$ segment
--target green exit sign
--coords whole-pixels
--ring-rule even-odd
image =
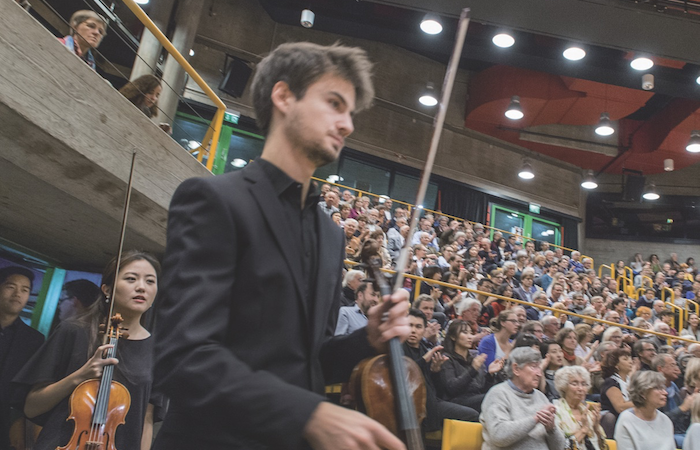
[[[529,211],[532,213],[536,214],[540,214],[540,211],[541,205],[534,203],[529,203]]]
[[[231,113],[229,112],[225,112],[224,116],[224,120],[233,124],[238,124],[239,119],[240,115]]]

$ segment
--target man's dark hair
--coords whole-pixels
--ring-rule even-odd
[[[437,265],[431,265],[429,266],[424,268],[423,271],[423,277],[428,279],[432,279],[436,273],[442,273],[442,272],[441,268]]]
[[[427,326],[427,319],[424,313],[418,309],[412,308],[408,310],[408,315],[411,316],[415,317],[420,318],[423,320],[424,326]]]
[[[24,267],[18,266],[8,266],[0,269],[0,284],[5,283],[10,276],[15,275],[20,275],[25,277],[29,279],[30,283],[30,288],[33,287],[33,283],[35,276],[31,270]]]
[[[67,283],[63,286],[63,290],[67,293],[68,296],[77,298],[80,303],[86,308],[92,305],[100,296],[100,290],[98,286],[89,280],[83,279],[77,279],[79,280],[74,280]]]
[[[297,99],[303,98],[308,87],[327,74],[337,75],[355,86],[355,113],[369,107],[374,96],[374,89],[371,78],[372,65],[365,51],[359,48],[342,46],[337,44],[330,46],[323,46],[307,42],[283,43],[257,64],[256,72],[251,88],[257,123],[265,135],[269,132],[272,116],[273,106],[271,96],[274,85],[278,82],[286,82]]]
[[[545,358],[548,352],[551,345],[561,345],[556,342],[552,341],[544,341],[539,343],[539,348],[543,359],[544,358]]]
[[[539,346],[540,342],[533,334],[522,333],[517,336],[513,348],[526,347],[531,347],[536,345]]]
[[[364,293],[368,288],[372,286],[372,283],[368,282],[362,282],[358,287],[355,292],[356,295],[362,293]]]
[[[478,281],[477,286],[479,287],[488,282],[489,283],[494,284],[492,280],[488,278],[483,278]]]
[[[622,303],[626,306],[626,302],[625,299],[620,298],[616,298],[612,301],[612,305],[613,309],[618,305]]]
[[[664,310],[660,312],[657,316],[660,318],[668,316],[672,317],[676,316],[675,315],[674,311]]]
[[[658,347],[652,340],[648,339],[641,339],[634,343],[633,348],[634,353],[637,357],[643,350],[643,344],[651,344],[654,348],[657,352],[658,351]]]

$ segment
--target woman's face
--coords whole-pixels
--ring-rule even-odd
[[[621,356],[616,366],[616,369],[618,373],[628,373],[632,370],[633,362],[631,357],[627,355],[622,355],[624,356]]]
[[[694,327],[697,327],[700,320],[698,316],[695,314],[691,314],[688,320],[690,325]]]
[[[643,311],[638,315],[648,321],[651,319],[652,315],[651,311]]]
[[[162,90],[162,87],[158,84],[151,92],[144,94],[144,102],[145,106],[149,108],[156,104],[158,100]]]
[[[116,285],[115,310],[125,316],[143,315],[152,305],[157,293],[157,277],[156,272],[152,265],[146,260],[136,260],[121,268]],[[106,287],[107,286],[103,286],[103,291]]]
[[[332,219],[336,224],[340,225],[341,219],[341,214],[338,212],[334,212],[331,216]],[[379,239],[376,240],[379,242]],[[381,245],[381,241],[379,244]]]
[[[513,371],[514,377],[517,381],[524,389],[526,392],[530,392],[535,389],[538,388],[540,380],[542,376],[542,370],[539,363],[533,362],[521,366],[515,365],[513,367]]]
[[[583,380],[583,378],[576,376],[571,376],[564,395],[566,400],[569,405],[576,405],[584,401],[585,401],[586,396],[589,388],[589,384]]]
[[[623,339],[622,332],[618,331],[617,331],[610,336],[610,341],[614,342],[619,348],[621,344]]]
[[[508,334],[511,336],[517,333],[520,327],[520,323],[517,319],[516,315],[513,313],[507,316],[505,321],[501,324],[504,329],[507,330]]]
[[[463,348],[471,348],[472,346],[473,336],[470,331],[468,327],[465,327],[458,335],[455,344]]]
[[[513,294],[512,286],[508,285],[507,286],[504,290],[502,295],[505,297],[507,297],[512,298]]]
[[[472,257],[476,257],[478,254],[478,250],[475,246],[469,248],[469,255]]]
[[[562,345],[567,352],[572,353],[575,349],[578,343],[574,332],[568,334],[564,340],[563,339]]]
[[[659,409],[666,405],[667,401],[668,394],[664,386],[660,386],[648,390],[645,396],[647,406],[653,406],[654,409]]]

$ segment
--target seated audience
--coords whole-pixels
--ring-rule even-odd
[[[695,450],[700,448],[700,396],[697,396],[693,401],[691,408],[691,426],[688,428],[682,449],[685,450]]]
[[[556,408],[556,424],[561,428],[568,443],[566,448],[573,449],[584,449],[603,450],[607,448],[605,432],[600,425],[600,405],[590,406],[586,405],[586,395],[590,386],[590,379],[588,371],[579,366],[562,367],[556,374],[554,380],[557,389],[562,397],[552,401]]]
[[[541,354],[532,348],[522,347],[513,350],[507,362],[506,370],[509,380],[499,384],[490,389],[484,398],[480,420],[483,426],[484,449],[491,450],[505,449],[514,450],[539,449],[560,450],[565,448],[565,440],[563,432],[556,425],[555,415],[556,409],[538,389],[541,377]]]
[[[480,413],[483,399],[487,390],[491,386],[492,375],[500,371],[504,364],[504,359],[497,359],[489,365],[485,365],[486,355],[482,353],[475,356],[470,352],[472,345],[472,336],[471,331],[467,323],[461,320],[453,320],[448,329],[444,344],[444,353],[449,359],[443,364],[443,368],[440,373],[441,383],[444,393],[444,399],[456,403],[472,408]]]
[[[440,382],[439,373],[442,369],[443,364],[449,359],[441,355],[442,346],[436,346],[429,350],[423,340],[423,336],[427,321],[423,313],[415,309],[410,309],[408,317],[411,333],[403,345],[404,354],[418,364],[424,376],[426,391],[426,417],[422,424],[426,431],[433,431],[441,428],[444,419],[460,420],[475,422],[478,418],[478,412],[472,408],[439,399],[437,395],[436,385]]]
[[[91,10],[81,10],[74,13],[70,19],[70,35],[59,39],[66,48],[85,62],[92,70],[96,70],[96,65],[94,56],[92,50],[97,48],[106,34],[107,23],[105,18]]]
[[[647,339],[643,339],[636,342],[633,347],[635,353],[639,359],[640,365],[639,370],[652,370],[651,365],[652,361],[657,355],[658,349],[656,345],[653,341]]]
[[[634,407],[621,413],[615,427],[614,438],[619,449],[638,449],[671,450],[676,449],[673,434],[673,425],[670,419],[663,413],[657,410],[666,404],[665,378],[661,374],[651,371],[640,371],[632,375],[629,384],[629,397]]]
[[[698,314],[692,313],[688,317],[688,326],[680,332],[680,337],[689,337],[696,340],[700,341],[700,319]]]
[[[336,336],[343,336],[348,335],[361,328],[366,327],[367,323],[367,313],[370,308],[378,304],[379,300],[378,292],[375,291],[371,283],[364,282],[357,288],[356,295],[356,300],[354,306],[344,306],[340,308],[339,315],[334,334]]]
[[[495,333],[484,337],[478,345],[478,353],[486,355],[485,363],[487,367],[495,360],[507,358],[512,348],[512,338],[519,330],[520,324],[514,312],[509,310],[500,313],[498,317],[494,319],[492,327]]]
[[[564,358],[562,350],[558,343],[549,341],[540,343],[539,348],[543,358],[542,363],[542,370],[544,375],[541,380],[539,388],[547,397],[551,401],[560,397],[554,381],[556,372],[564,366]]]
[[[618,348],[608,352],[602,366],[602,374],[604,378],[603,384],[600,391],[601,396],[600,400],[602,412],[602,425],[609,439],[612,436],[615,424],[620,413],[634,406],[630,398],[628,391],[628,381],[629,377],[634,370],[633,362],[630,351],[625,348]]]
[[[575,351],[578,343],[575,330],[567,328],[563,328],[555,335],[555,340],[561,348],[564,360],[564,365],[567,366],[582,365],[584,362],[582,358],[576,356]]]
[[[353,306],[356,299],[356,291],[362,283],[365,276],[365,272],[358,270],[349,270],[345,275],[342,283],[341,306]]]
[[[700,395],[695,393],[688,395],[683,399],[680,390],[675,382],[679,378],[681,371],[673,355],[665,354],[660,354],[652,360],[652,370],[660,373],[664,376],[667,395],[667,401],[665,406],[660,410],[669,417],[673,424],[675,441],[678,448],[682,447],[686,432],[690,424],[690,408],[695,397]]]

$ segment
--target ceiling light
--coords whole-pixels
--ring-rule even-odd
[[[505,116],[510,119],[515,120],[523,119],[524,115],[520,102],[520,98],[516,95],[511,98],[511,101],[506,111],[505,112]]]
[[[696,130],[691,131],[691,136],[686,148],[687,151],[692,153],[696,153],[700,152],[700,131]]]
[[[633,69],[642,71],[650,69],[654,66],[654,62],[650,59],[646,57],[637,57],[631,61],[630,65]]]
[[[136,3],[140,5],[145,5],[149,3],[149,0],[135,0],[135,4]]]
[[[664,171],[669,172],[673,171],[674,169],[674,160],[672,159],[665,159],[664,162]]]
[[[189,56],[192,57],[196,54],[195,53],[193,49],[190,49],[189,52]]]
[[[421,96],[419,97],[419,101],[422,105],[431,107],[437,105],[438,101],[436,96],[434,87],[433,83],[429,82],[426,86],[425,90]]]
[[[301,14],[300,23],[303,27],[308,28],[309,28],[313,27],[315,18],[315,14],[311,10],[307,9],[304,9]]]
[[[443,27],[437,15],[429,13],[425,15],[421,22],[420,26],[421,30],[427,34],[433,35],[441,33],[443,29]]]
[[[643,198],[647,200],[658,200],[660,197],[658,193],[656,191],[655,185],[652,181],[646,188],[643,194]]]
[[[534,178],[535,176],[531,166],[528,162],[524,161],[523,165],[518,174],[519,177],[523,179],[529,180]]]
[[[563,52],[563,56],[567,59],[573,61],[578,61],[582,59],[586,56],[586,51],[582,48],[577,46],[573,46],[568,48]]]
[[[592,170],[589,170],[587,174],[584,178],[581,184],[581,188],[582,187],[585,189],[591,190],[595,189],[599,186],[598,185],[596,181]]]
[[[199,147],[201,147],[201,143],[197,141],[193,140],[190,140],[188,143],[189,148],[191,149],[195,149]]]
[[[510,35],[506,33],[501,33],[493,36],[492,42],[497,46],[503,48],[507,48],[513,46],[516,40]]]
[[[231,165],[234,167],[241,168],[247,165],[247,163],[245,160],[238,158],[236,158],[231,161]]]
[[[601,113],[601,114],[599,123],[595,130],[595,133],[601,136],[608,136],[613,135],[615,131],[613,127],[608,113],[606,112]]]
[[[696,79],[696,83],[699,84],[700,84],[700,76]]]

